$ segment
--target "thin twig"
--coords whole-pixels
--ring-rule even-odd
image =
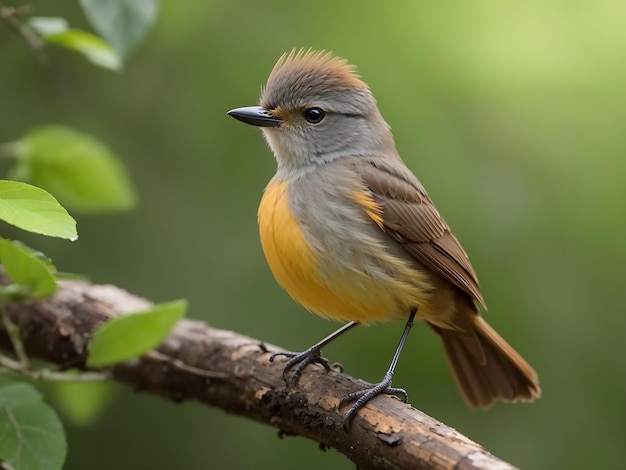
[[[19,16],[31,11],[31,6],[24,6],[16,7],[4,5],[4,1],[0,0],[0,19],[19,37],[26,43],[37,59],[43,63],[47,60],[43,52],[44,43],[31,27],[19,20]]]
[[[4,305],[0,304],[0,315],[4,329],[7,333],[11,342],[14,351],[19,361],[18,368],[24,373],[30,370],[30,363],[19,335],[19,328],[12,322],[8,316]]]

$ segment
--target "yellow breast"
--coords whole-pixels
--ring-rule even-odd
[[[258,214],[261,241],[265,256],[272,272],[279,284],[298,302],[313,313],[338,320],[349,320],[365,322],[392,320],[407,317],[410,305],[423,303],[427,295],[424,291],[411,284],[394,280],[387,282],[381,282],[358,270],[352,271],[350,276],[333,279],[325,279],[319,276],[319,261],[303,235],[300,225],[289,208],[288,181],[272,180],[267,187],[259,207]]]

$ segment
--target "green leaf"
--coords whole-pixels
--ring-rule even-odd
[[[18,165],[11,176],[24,179],[47,190],[54,195],[68,207],[76,211],[86,213],[96,213],[108,211],[125,211],[133,207],[136,201],[135,194],[129,178],[118,158],[101,142],[91,136],[63,126],[52,125],[32,129],[19,143],[16,147],[18,154]]]
[[[66,32],[43,36],[43,39],[48,43],[63,47],[70,50],[81,53],[85,58],[94,64],[107,69],[115,71],[121,70],[123,65],[122,59],[114,49],[107,43],[98,37],[90,33],[76,29],[68,29]]]
[[[93,423],[106,409],[114,394],[113,384],[109,382],[56,382],[52,384],[54,403],[64,418],[69,419],[74,425],[81,426],[87,426]]]
[[[0,237],[0,261],[4,267],[8,275],[14,283],[25,286],[29,297],[34,297],[38,298],[50,296],[57,290],[57,286],[54,274],[54,267],[49,260],[42,259],[42,255],[17,241],[10,241]]]
[[[50,236],[73,240],[77,240],[76,222],[58,202],[55,198],[42,189],[25,183],[12,181],[0,180],[0,218],[8,223],[28,231]]]
[[[41,37],[45,42],[62,47],[80,53],[84,56],[91,62],[101,67],[116,71],[122,69],[122,59],[118,54],[110,45],[100,38],[90,33],[81,30],[70,28],[67,22],[64,18],[51,17],[34,17],[29,20],[29,24]]]
[[[66,457],[66,441],[62,425],[53,409],[43,402],[37,390],[29,384],[14,381],[4,377],[0,377],[0,461],[4,460],[15,470],[25,469],[32,470],[54,470],[61,469]]]
[[[102,325],[96,333],[90,344],[90,349],[87,364],[91,367],[99,367],[125,361],[143,354],[159,345],[169,333],[176,323],[184,314],[188,303],[184,300],[169,302],[156,305],[149,310],[116,317]]]
[[[115,49],[122,57],[126,57],[129,53],[142,39],[157,17],[159,0],[81,0],[80,3],[93,26]]]

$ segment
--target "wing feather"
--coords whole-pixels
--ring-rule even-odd
[[[400,242],[407,253],[419,263],[450,282],[485,306],[477,278],[467,255],[445,221],[436,209],[423,187],[414,175],[403,166],[372,158],[373,159],[361,159],[358,168],[365,186],[372,192],[372,196],[382,209],[382,228]]]

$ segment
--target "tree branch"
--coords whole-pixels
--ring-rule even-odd
[[[481,447],[453,429],[392,397],[381,396],[363,408],[353,420],[347,433],[342,427],[343,410],[338,411],[337,406],[342,396],[363,387],[363,382],[337,372],[327,373],[317,366],[309,367],[295,388],[287,388],[282,378],[283,362],[273,364],[268,361],[270,353],[279,348],[233,332],[212,328],[199,321],[182,320],[158,349],[136,360],[114,366],[108,369],[114,379],[129,384],[138,390],[151,392],[176,401],[195,400],[271,425],[286,433],[300,435],[342,452],[362,469],[514,469],[511,465],[496,458]],[[59,281],[59,291],[51,298],[27,304],[8,304],[7,309],[9,317],[19,328],[25,349],[28,354],[59,365],[61,369],[74,368],[86,370],[87,345],[94,332],[102,323],[115,316],[149,307],[149,302],[113,286],[93,285],[84,281]],[[0,331],[0,346],[10,349],[10,340],[4,331]]]

